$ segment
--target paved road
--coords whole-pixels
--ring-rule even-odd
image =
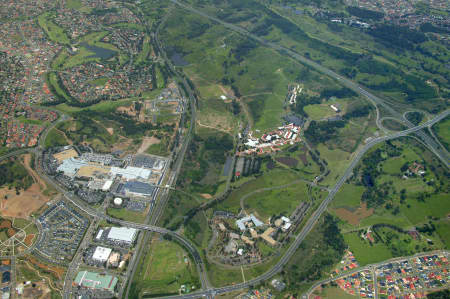
[[[295,52],[290,49],[264,39],[257,36],[238,26],[223,21],[200,10],[196,9],[177,0],[169,0],[184,9],[216,22],[233,31],[237,32],[262,44],[294,59],[318,71],[335,79],[348,88],[365,97],[377,107],[377,105],[381,106],[397,119],[412,129],[415,125],[403,118],[403,114],[394,109],[384,100],[377,96],[376,96],[349,79]],[[416,134],[422,139],[432,152],[436,154],[445,165],[449,168],[450,166],[450,154],[443,148],[431,137],[422,131],[417,131]]]
[[[261,282],[269,279],[281,271],[298,248],[307,235],[312,229],[335,195],[351,174],[354,168],[367,151],[377,144],[413,133],[436,123],[448,116],[450,114],[450,110],[447,110],[424,124],[385,136],[374,139],[367,143],[357,154],[352,160],[350,165],[345,172],[331,190],[329,194],[316,211],[312,215],[294,241],[280,260],[279,260],[275,266],[260,276],[247,282],[225,287],[211,289],[206,291],[199,292],[178,296],[171,296],[165,298],[196,298],[202,296],[212,296],[246,288],[250,286],[255,285]]]
[[[211,296],[236,290],[242,289],[268,279],[280,271],[295,252],[300,244],[311,230],[339,189],[351,174],[355,166],[366,152],[372,147],[379,143],[392,139],[405,136],[411,133],[417,133],[431,149],[447,166],[449,165],[448,152],[437,144],[432,138],[420,130],[435,123],[448,115],[448,110],[425,124],[416,127],[407,121],[402,120],[410,128],[404,131],[374,139],[365,145],[353,159],[346,171],[330,192],[328,196],[314,213],[300,233],[284,255],[274,267],[262,275],[252,280],[242,283],[236,285],[213,289],[211,288],[192,294],[180,296],[173,296],[170,298],[195,298],[201,296]],[[215,21],[233,30],[260,42],[273,49],[280,51],[297,60],[339,81],[345,86],[364,96],[373,103],[382,106],[393,115],[401,119],[401,114],[393,109],[381,99],[370,93],[355,83],[320,65],[296,53],[289,49],[260,38],[235,25],[229,24],[195,9],[181,3],[176,0],[170,0],[174,3],[181,6],[186,9],[202,16]],[[92,216],[102,218],[118,224],[136,228],[170,235],[176,240],[182,243],[192,254],[196,263],[200,268],[201,281],[203,285],[207,280],[206,271],[196,248],[188,241],[178,234],[169,230],[152,225],[133,223],[112,218],[90,208],[83,206],[69,193],[60,190],[64,194],[67,199]],[[187,88],[191,102],[192,111],[191,126],[183,144],[181,152],[185,152],[187,148],[195,122],[195,98],[184,77],[181,82]],[[171,175],[171,182],[175,182],[184,157],[184,154],[178,156]],[[159,219],[159,215],[164,209],[164,203],[157,210],[155,219]],[[175,70],[171,64],[168,65]],[[41,141],[38,146],[41,148]],[[55,184],[57,189],[61,189]],[[166,58],[166,61],[171,61]],[[168,193],[167,189],[164,192]]]

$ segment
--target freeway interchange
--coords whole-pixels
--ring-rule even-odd
[[[95,220],[91,222],[103,219],[115,224],[170,236],[190,252],[197,266],[201,279],[203,290],[190,294],[175,296],[169,296],[164,298],[185,298],[212,297],[216,295],[246,288],[255,285],[272,277],[281,271],[306,237],[311,231],[329,204],[345,182],[352,174],[353,170],[367,151],[378,144],[390,140],[414,134],[448,167],[450,154],[432,137],[425,133],[424,129],[429,128],[449,115],[450,110],[446,110],[423,124],[415,126],[411,123],[399,112],[394,109],[382,99],[366,90],[354,82],[315,62],[310,60],[287,48],[265,40],[235,25],[224,22],[199,10],[186,5],[176,0],[171,0],[171,2],[191,12],[211,20],[277,51],[283,52],[288,56],[316,70],[337,80],[343,85],[363,96],[375,106],[379,105],[388,111],[392,116],[406,125],[408,129],[398,132],[387,134],[381,137],[375,138],[366,143],[354,156],[350,164],[333,187],[329,190],[329,194],[312,215],[286,251],[274,266],[262,275],[246,282],[218,288],[210,287],[205,267],[197,247],[179,233],[155,225],[164,209],[169,197],[169,189],[161,190],[160,199],[149,214],[145,224],[120,220],[109,216],[86,205],[72,193],[66,191],[38,168],[39,175],[52,185],[70,202]],[[168,185],[175,184],[180,169],[187,149],[196,120],[195,101],[195,96],[185,79],[178,76],[179,82],[185,86],[191,105],[191,124],[182,144],[169,176]],[[0,157],[0,160],[19,155],[29,151],[39,154],[43,149],[42,143],[50,130],[59,122],[67,119],[67,115],[62,115],[59,120],[47,128],[42,134],[36,149],[21,149]],[[76,256],[67,271],[64,288],[64,298],[70,298],[71,276],[77,267],[78,260]],[[177,70],[166,56],[164,51],[162,51],[165,60],[174,73],[178,75]],[[155,39],[159,49],[163,48],[156,33]],[[127,273],[128,280],[132,280],[133,274]],[[84,247],[85,238],[79,248]]]
[[[272,277],[281,271],[319,219],[340,188],[351,175],[354,168],[367,151],[377,144],[390,140],[406,136],[431,126],[445,118],[450,114],[450,110],[446,110],[432,119],[420,125],[398,132],[374,139],[367,143],[354,157],[345,172],[331,190],[326,198],[320,205],[307,222],[285,253],[280,259],[277,264],[265,273],[258,277],[243,283],[217,288],[211,288],[207,282],[207,274],[202,259],[198,250],[191,242],[176,232],[155,225],[130,222],[121,220],[108,216],[101,212],[96,210],[85,204],[72,193],[64,190],[55,182],[49,177],[38,169],[38,173],[64,195],[65,199],[69,201],[85,213],[96,219],[103,219],[115,224],[170,236],[188,250],[193,257],[200,275],[203,287],[202,291],[184,295],[166,297],[169,298],[196,298],[202,296],[207,296],[209,297],[249,287],[255,285]],[[67,278],[65,282],[65,289],[64,298],[70,298],[70,293],[71,279]],[[176,172],[170,173],[170,180],[173,184],[175,178]],[[71,267],[76,266],[78,258],[73,260]],[[22,153],[22,150],[15,153],[18,154]],[[157,215],[162,212],[158,209]],[[162,195],[167,198],[167,193]],[[73,269],[67,273],[73,273]]]

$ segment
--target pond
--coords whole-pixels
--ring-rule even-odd
[[[95,54],[88,57],[89,58],[99,58],[105,60],[106,60],[116,55],[117,53],[116,51],[100,47],[98,47],[94,45],[90,45],[84,42],[84,43],[79,44],[84,47],[90,51],[94,53]]]
[[[183,55],[177,52],[173,52],[175,53],[171,56],[171,59],[173,62],[175,66],[185,66],[189,64],[190,63],[183,59]]]

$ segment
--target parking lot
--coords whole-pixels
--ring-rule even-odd
[[[72,207],[62,201],[60,201],[49,208],[39,217],[38,221],[42,227],[42,236],[36,245],[36,249],[46,258],[56,261],[67,261],[71,260],[76,251],[89,224],[89,220]]]

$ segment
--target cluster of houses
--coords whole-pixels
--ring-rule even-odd
[[[442,288],[448,288],[450,276],[449,271],[448,253],[443,252],[411,258],[385,264],[376,269],[378,293],[383,296],[387,296],[390,299],[402,298],[409,296],[408,298],[425,298],[427,293]]]
[[[406,0],[387,0],[383,1],[373,0],[346,0],[346,4],[353,6],[357,6],[364,9],[381,12],[384,13],[384,21],[391,22],[400,26],[407,26],[411,28],[419,28],[420,24],[429,23],[439,27],[447,27],[450,23],[450,18],[440,14],[425,14],[421,11],[418,13],[414,2]],[[427,2],[431,7],[445,11],[449,9],[448,1],[444,0],[432,0]]]
[[[87,1],[83,3],[86,8],[82,11],[61,5],[57,7],[54,22],[62,27],[71,39],[75,39],[91,32],[100,31],[104,30],[105,26],[109,26],[122,23],[132,24],[136,24],[140,25],[140,20],[135,16],[133,12],[124,5],[119,3],[102,1]],[[89,10],[97,11],[100,13],[87,13]]]
[[[351,251],[347,250],[346,250],[344,255],[342,259],[335,269],[331,274],[331,277],[335,277],[335,276],[347,271],[352,270],[359,267],[359,262],[358,264],[357,260]]]
[[[397,299],[404,298],[426,298],[427,294],[440,289],[444,289],[450,286],[449,279],[450,279],[448,255],[448,251],[438,251],[440,252],[424,254],[419,256],[389,260],[381,264],[374,267],[368,266],[362,268],[358,271],[344,276],[340,275],[335,280],[331,282],[331,285],[336,285],[347,293],[362,298],[375,298],[375,294],[379,298]],[[352,255],[348,251],[347,256]],[[316,296],[312,298],[320,298],[320,296]],[[324,286],[319,286],[317,290]]]
[[[0,110],[1,122],[0,129],[1,135],[0,144],[9,147],[31,147],[36,145],[38,138],[44,127],[38,124],[33,124],[21,121],[21,118],[31,120],[46,121],[51,122],[57,119],[58,116],[56,112],[49,111],[42,109],[33,107],[26,100],[23,92],[29,84],[28,79],[24,77],[25,69],[24,61],[20,57],[10,55],[6,52],[0,52],[0,91],[3,97],[3,101],[0,105]]]
[[[62,83],[72,97],[81,102],[90,102],[99,99],[111,99],[113,100],[128,97],[140,96],[145,92],[152,91],[152,68],[150,65],[146,66],[127,66],[127,69],[115,70],[119,66],[110,63],[104,64],[94,62],[90,62],[82,65],[76,66],[65,72],[60,74]]]
[[[286,125],[278,127],[277,130],[272,131],[264,134],[259,138],[253,137],[253,133],[249,132],[247,141],[244,144],[246,148],[245,150],[238,153],[238,155],[261,154],[265,154],[273,152],[280,151],[282,146],[295,144],[301,141],[299,134],[301,129],[300,126],[297,126],[292,123]]]

